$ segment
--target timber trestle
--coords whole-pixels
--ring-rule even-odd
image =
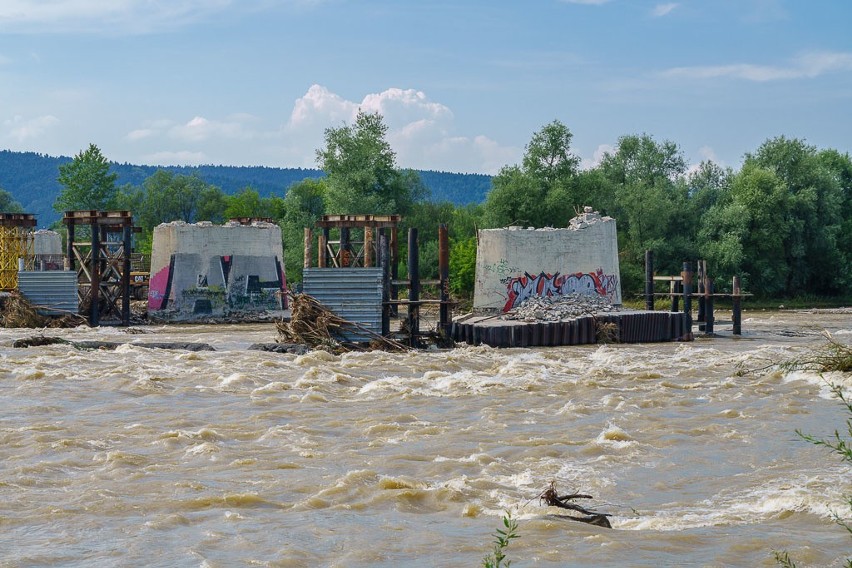
[[[67,257],[70,270],[77,271],[78,295],[82,313],[87,316],[91,327],[105,324],[120,325],[130,325],[130,282],[133,223],[131,213],[127,211],[107,211],[85,210],[86,211],[66,211],[62,222],[67,226]]]

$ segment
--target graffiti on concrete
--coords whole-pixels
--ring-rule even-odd
[[[502,276],[506,276],[520,272],[523,269],[511,265],[506,259],[499,260],[501,261],[490,264],[484,265],[483,269],[487,272],[491,272]]]
[[[151,276],[149,287],[149,310],[156,311],[170,310],[186,316],[214,315],[218,316],[237,311],[279,310],[286,306],[283,299],[287,290],[282,265],[276,256],[225,255],[205,257],[196,253],[176,253],[171,256],[169,265]]]
[[[614,299],[617,289],[618,279],[617,275],[606,275],[600,267],[595,272],[585,273],[581,272],[563,275],[558,272],[551,274],[542,272],[537,275],[526,273],[522,276],[507,279],[506,283],[508,295],[503,310],[505,312],[519,305],[532,296],[550,296],[565,295],[573,293],[602,295],[610,299]]]

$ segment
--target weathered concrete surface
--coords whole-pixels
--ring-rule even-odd
[[[58,232],[50,230],[43,229],[33,232],[33,254],[37,256],[40,255],[63,255],[62,239]]]
[[[280,227],[274,224],[261,222],[248,225],[234,223],[218,226],[207,223],[190,224],[175,222],[160,225],[154,229],[148,302],[149,313],[153,318],[176,321],[186,321],[229,316],[234,314],[280,310],[285,307],[286,285]]]
[[[33,269],[38,271],[47,270],[55,271],[64,269],[64,254],[61,235],[55,231],[43,229],[33,232],[33,250],[34,260]]]
[[[563,295],[574,293],[603,295],[615,306],[621,305],[620,273],[615,219],[601,216],[587,208],[585,213],[571,220],[568,228],[526,229],[518,227],[499,229],[480,230],[477,254],[475,291],[473,308],[476,313],[504,312],[518,306],[529,297]]]

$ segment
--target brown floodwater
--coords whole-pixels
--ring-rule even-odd
[[[138,335],[119,328],[44,330],[67,339],[128,342],[114,351],[80,351],[66,344],[15,350],[12,340],[34,335],[34,330],[0,330],[0,566],[477,566],[492,549],[493,534],[506,510],[518,520],[521,537],[506,552],[516,566],[775,566],[773,550],[785,550],[802,566],[839,566],[851,553],[849,534],[833,522],[832,511],[850,516],[843,497],[852,493],[850,467],[828,451],[800,440],[797,429],[822,438],[844,429],[848,413],[830,393],[827,379],[852,390],[851,375],[784,372],[773,368],[744,376],[737,370],[762,368],[808,352],[824,342],[820,331],[828,328],[840,342],[852,343],[852,311],[745,313],[743,337],[733,339],[723,324],[723,337],[684,343],[509,349],[465,346],[449,351],[288,355],[246,350],[251,343],[275,341],[275,325],[144,327]],[[558,518],[560,510],[542,505],[538,496],[553,481],[562,493],[583,492],[595,497],[580,504],[611,514],[612,530]],[[194,341],[210,343],[215,352],[140,349],[133,342]]]

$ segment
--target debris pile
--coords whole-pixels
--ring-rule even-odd
[[[54,317],[43,315],[38,311],[43,307],[33,304],[18,291],[12,291],[3,297],[0,303],[0,326],[7,328],[39,328],[44,327],[61,328],[75,327],[82,324],[87,320],[77,314],[67,313],[61,317]]]
[[[613,306],[608,298],[597,294],[583,294],[575,292],[566,295],[550,296],[532,296],[502,316],[501,319],[531,322],[550,322],[570,320],[585,316],[590,316],[618,311],[617,307]]]
[[[296,294],[291,297],[291,321],[279,321],[277,327],[279,336],[276,342],[288,344],[301,344],[334,352],[342,352],[362,348],[358,345],[340,342],[337,338],[341,336],[347,331],[355,331],[371,336],[370,348],[392,351],[406,351],[407,347],[398,342],[374,333],[360,325],[340,317],[309,294]]]

